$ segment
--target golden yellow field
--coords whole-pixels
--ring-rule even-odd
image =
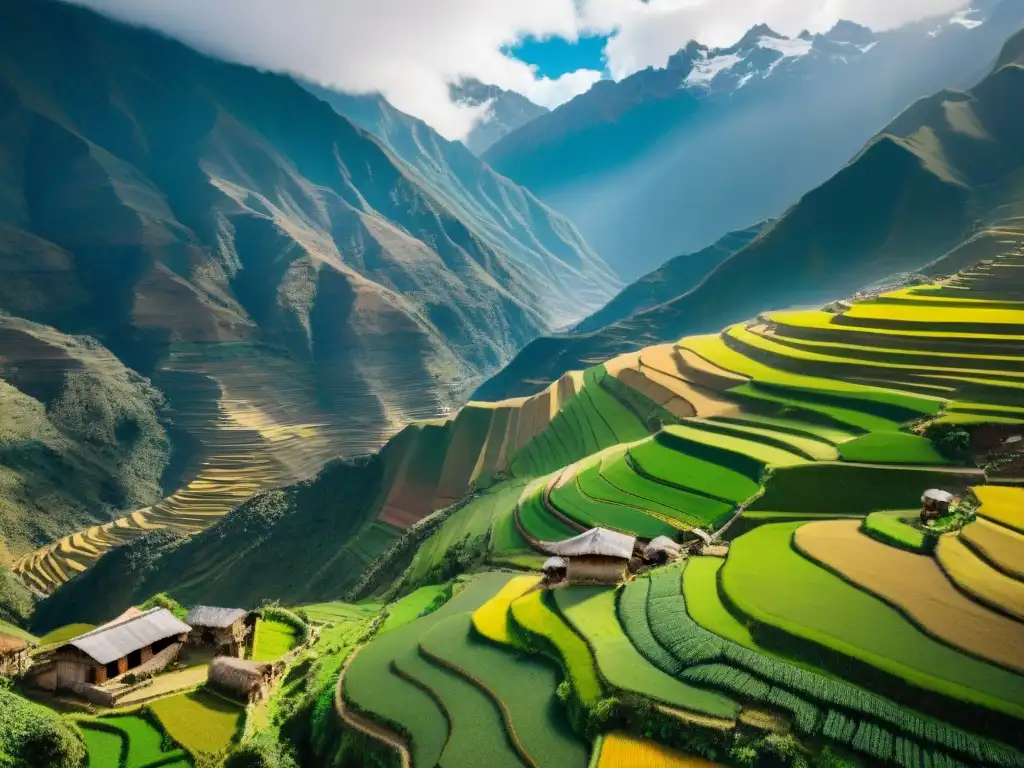
[[[475,629],[482,635],[495,642],[507,645],[514,644],[509,634],[507,616],[511,603],[540,582],[540,576],[531,574],[516,577],[510,581],[493,597],[473,613],[472,620]]]
[[[961,531],[961,537],[970,547],[978,552],[998,569],[1015,578],[1024,581],[1024,535],[1004,526],[989,521],[979,517]]]
[[[1024,532],[1024,488],[1020,488],[1004,486],[986,486],[975,486],[973,491],[981,502],[980,515],[1017,531]]]
[[[620,732],[612,732],[604,738],[597,768],[712,768],[719,764],[697,757],[685,755],[655,742],[645,740]]]
[[[913,553],[881,543],[860,532],[858,520],[838,520],[812,523],[800,527],[794,535],[794,544],[801,553],[899,608],[930,634],[953,646],[1012,669],[1024,671],[1024,625],[990,609],[962,594],[946,577],[931,557]]]
[[[962,542],[957,534],[946,534],[940,538],[935,555],[944,572],[954,583],[981,603],[986,604],[1024,621],[1024,583],[999,572],[981,559]],[[1024,657],[1024,632],[1017,641],[1019,654]]]

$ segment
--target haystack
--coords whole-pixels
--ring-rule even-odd
[[[644,549],[643,558],[647,563],[663,563],[678,557],[681,551],[681,545],[665,535],[660,535],[651,540]]]
[[[249,701],[260,700],[268,690],[274,674],[274,666],[270,663],[227,657],[218,657],[213,659],[208,670],[208,682],[222,692]]]
[[[28,644],[22,639],[6,634],[0,634],[0,676],[16,676],[21,674],[28,668]]]

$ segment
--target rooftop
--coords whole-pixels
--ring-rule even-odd
[[[627,559],[631,558],[636,539],[632,536],[602,528],[593,528],[575,537],[560,542],[540,542],[540,546],[548,553],[567,557],[576,556],[606,556]]]
[[[66,645],[73,646],[101,664],[107,664],[162,639],[189,632],[191,628],[173,616],[171,612],[164,608],[154,608],[143,613],[111,622],[70,640]]]
[[[200,605],[191,609],[185,619],[186,623],[193,626],[220,628],[226,628],[232,625],[239,619],[248,616],[248,611],[242,609],[205,606]]]

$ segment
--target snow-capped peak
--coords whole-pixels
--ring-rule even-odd
[[[797,57],[805,55],[810,52],[813,46],[813,41],[808,39],[799,38],[791,39],[787,38],[769,37],[765,36],[760,38],[757,43],[758,47],[771,49],[780,52],[784,58],[791,57]]]
[[[744,57],[737,54],[727,54],[708,57],[705,52],[703,59],[696,61],[683,84],[687,86],[696,86],[707,87],[719,73],[732,68],[736,64],[742,61]]]

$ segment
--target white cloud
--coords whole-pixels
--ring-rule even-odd
[[[82,4],[124,20],[157,28],[213,55],[271,70],[296,73],[320,83],[355,92],[381,91],[396,107],[425,120],[450,139],[464,136],[487,109],[454,104],[449,100],[447,82],[467,76],[517,92],[551,108],[588,89],[602,74],[585,68],[553,79],[539,76],[533,67],[502,53],[502,49],[528,36],[540,38],[558,36],[573,40],[582,32],[614,33],[606,48],[609,73],[618,79],[647,66],[664,66],[668,57],[692,38],[711,45],[729,45],[755,23],[766,22],[783,33],[825,29],[841,16],[879,29],[932,15],[953,12],[966,6],[963,0],[561,0],[76,0]]]

